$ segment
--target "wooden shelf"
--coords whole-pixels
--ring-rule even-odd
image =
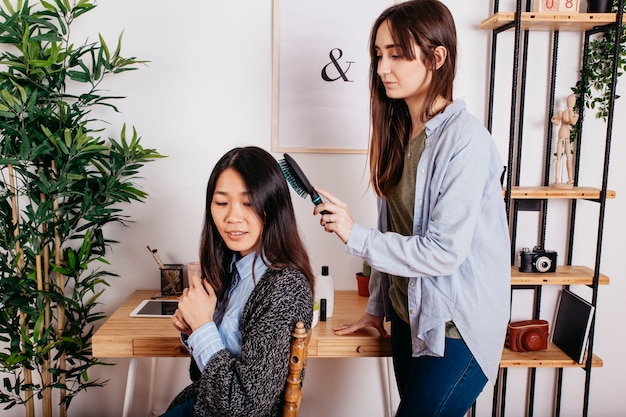
[[[552,273],[534,273],[520,272],[518,266],[511,266],[511,285],[591,285],[593,280],[593,270],[583,266],[558,266],[556,272]],[[604,285],[609,285],[609,277],[600,273],[599,280],[599,284]]]
[[[567,31],[586,31],[598,26],[602,26],[616,22],[616,14],[612,13],[551,13],[523,12],[521,18],[521,30],[543,30],[550,31],[554,30]],[[488,29],[492,30],[500,28],[515,21],[515,12],[499,12],[482,21],[480,25],[480,29]]]
[[[514,352],[504,347],[500,365],[501,368],[519,367],[533,368],[537,368],[541,367],[546,368],[585,367],[586,360],[580,365],[572,359],[554,344],[550,343],[547,350],[530,352]],[[602,367],[603,363],[602,359],[593,354],[592,367]]]
[[[581,187],[563,188],[544,186],[520,186],[516,187],[512,187],[511,194],[511,199],[554,199],[558,198],[565,199],[599,199],[601,194],[601,189],[592,187]],[[606,199],[614,199],[616,195],[615,190],[607,190],[606,195]]]

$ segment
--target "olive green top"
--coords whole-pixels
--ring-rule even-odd
[[[389,230],[407,236],[413,236],[413,226],[417,167],[425,145],[426,133],[423,129],[418,135],[410,140],[405,149],[405,154],[403,170],[401,178],[397,185],[393,188],[387,198]],[[391,275],[391,280],[389,292],[391,303],[395,311],[404,322],[409,323],[408,304],[408,278]],[[462,338],[452,321],[446,323],[446,337],[457,338]]]

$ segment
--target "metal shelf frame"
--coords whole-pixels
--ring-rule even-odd
[[[618,14],[555,14],[551,16],[531,12],[531,0],[517,0],[515,13],[500,13],[498,0],[493,1],[493,15],[482,23],[481,28],[492,30],[487,127],[489,131],[493,129],[498,42],[500,33],[514,31],[511,89],[511,110],[509,124],[508,152],[504,194],[511,235],[511,265],[515,265],[515,250],[517,237],[518,215],[520,211],[537,211],[539,218],[538,243],[543,247],[546,239],[547,217],[550,198],[571,198],[566,247],[565,267],[571,266],[579,198],[598,203],[597,243],[591,283],[586,285],[591,289],[590,303],[597,307],[599,284],[608,282],[608,278],[600,274],[603,231],[607,198],[614,198],[615,193],[607,189],[614,114],[615,90],[617,79],[617,63],[621,46],[616,42],[614,53],[610,100],[606,129],[602,181],[595,198],[546,195],[544,198],[520,197],[520,177],[522,166],[522,147],[524,136],[524,118],[526,102],[526,73],[528,68],[529,40],[531,31],[548,31],[552,32],[552,45],[547,115],[554,114],[559,42],[562,30],[584,32],[584,43],[582,68],[586,68],[590,40],[593,35],[608,30],[622,31],[624,0],[618,2]],[[492,406],[492,416],[506,416],[507,367],[502,367],[495,385]],[[585,383],[582,416],[588,416],[595,329],[595,317],[589,335],[587,359],[582,368],[585,373]],[[545,156],[542,188],[549,186],[549,169],[553,140],[550,116],[546,116]],[[538,319],[541,309],[542,285],[554,284],[517,285],[513,281],[512,290],[533,290],[533,316]],[[526,416],[534,416],[536,367],[529,365],[529,377]],[[563,367],[555,367],[557,373],[553,415],[559,417],[561,412],[561,395],[564,389]],[[577,139],[574,166],[574,188],[579,186],[580,158],[583,141],[582,133]],[[577,104],[579,112],[579,131],[582,132],[585,109],[580,100]],[[582,78],[583,92],[590,80]],[[558,282],[564,288],[569,288],[570,283]],[[471,413],[475,416],[475,405]]]

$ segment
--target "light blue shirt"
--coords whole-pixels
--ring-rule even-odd
[[[254,263],[255,251],[239,260],[231,262],[231,273],[235,265],[237,269],[232,285],[223,300],[218,303],[214,316],[214,321],[205,324],[194,331],[184,342],[194,359],[201,372],[206,366],[213,355],[226,347],[233,356],[239,356],[241,352],[241,342],[240,323],[243,311],[250,295],[255,288],[256,282],[260,281],[267,269],[267,267],[259,257]],[[252,272],[254,270],[254,280]]]
[[[465,102],[459,101],[451,104],[441,113],[426,123],[426,143],[417,168],[413,236],[405,236],[387,231],[387,208],[384,200],[379,201],[378,230],[355,224],[347,243],[346,252],[362,257],[372,266],[367,313],[382,316],[391,308],[387,294],[390,274],[409,278],[408,306],[414,356],[443,356],[445,343],[445,323],[452,320],[489,381],[495,381],[503,348],[510,308],[510,240],[500,179],[504,166],[491,136],[481,123],[466,111]]]

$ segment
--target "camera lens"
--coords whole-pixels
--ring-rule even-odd
[[[552,263],[551,259],[545,256],[540,256],[536,259],[535,263],[535,267],[538,272],[545,272],[551,269]]]

